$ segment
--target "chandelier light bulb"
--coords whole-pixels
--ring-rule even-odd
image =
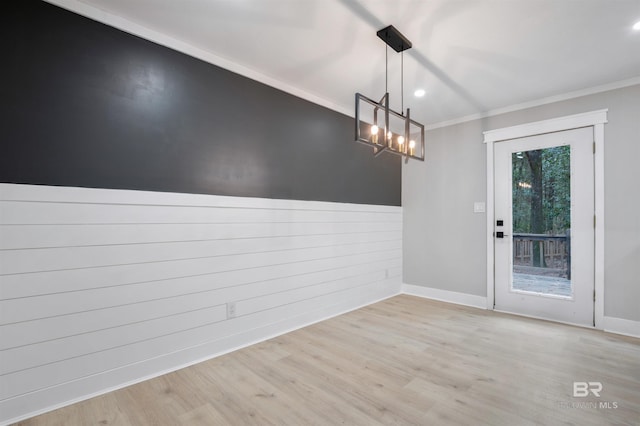
[[[403,145],[405,140],[403,136],[399,136],[398,139],[398,144],[402,146]]]
[[[371,129],[371,141],[375,144],[379,143],[378,142],[378,135],[379,129],[377,125],[372,125],[370,131]]]
[[[410,148],[413,149],[415,148],[415,142],[414,140],[410,140],[409,145]]]

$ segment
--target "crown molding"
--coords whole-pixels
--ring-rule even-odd
[[[640,76],[632,78],[618,81],[588,88],[526,102],[487,111],[482,113],[478,113],[436,123],[425,125],[425,130],[431,130],[463,123],[484,118],[517,111],[571,99],[618,89],[640,84]]]
[[[312,93],[300,89],[278,79],[262,73],[256,70],[242,65],[208,51],[139,24],[77,0],[43,0],[49,3],[85,17],[147,40],[193,57],[269,86],[348,116],[354,117],[353,111]]]
[[[354,117],[354,111],[310,92],[302,90],[276,78],[262,73],[256,70],[237,63],[208,51],[121,17],[78,0],[43,0],[49,3],[99,22],[196,58],[306,100],[350,117]],[[640,76],[632,78],[539,99],[447,120],[426,125],[425,130],[431,130],[516,111],[584,96],[640,84]]]

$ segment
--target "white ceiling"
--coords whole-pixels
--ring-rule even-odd
[[[50,0],[69,8],[89,10],[82,3],[102,9],[93,16],[107,22],[122,18],[120,27],[126,27],[128,22],[187,44],[249,70],[252,77],[281,86],[352,115],[355,91],[378,99],[384,94],[385,44],[376,35],[377,30],[392,24],[411,40],[414,47],[404,53],[405,107],[411,107],[412,117],[426,124],[437,123],[630,79],[640,81],[640,32],[631,29],[640,19],[640,0],[179,0]],[[400,110],[400,55],[389,49],[389,89],[393,109]],[[422,87],[428,94],[422,98],[415,98],[412,91]]]

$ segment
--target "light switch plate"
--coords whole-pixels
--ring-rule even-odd
[[[486,209],[486,207],[485,202],[474,202],[474,213],[485,213]]]

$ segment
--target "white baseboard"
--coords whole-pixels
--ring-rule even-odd
[[[487,298],[480,296],[450,291],[415,285],[402,283],[402,294],[411,295],[441,301],[483,309],[487,309]],[[605,316],[603,329],[605,332],[640,338],[640,321],[627,320],[625,319]],[[529,317],[529,316],[514,313],[511,314]],[[566,323],[572,325],[577,325],[583,327],[583,325]]]
[[[640,338],[640,321],[635,321],[612,317],[604,316],[604,331],[606,332],[629,336],[633,337]]]
[[[240,333],[210,345],[204,345],[200,351],[196,347],[189,350],[194,353],[194,360],[182,363],[162,362],[168,356],[130,366],[139,376],[134,379],[125,379],[121,381],[98,377],[95,379],[107,384],[102,389],[81,395],[72,399],[54,403],[8,419],[0,419],[0,426],[8,425],[92,398],[170,373],[223,355],[329,319],[381,301],[400,294],[400,283],[393,279],[389,279],[372,288],[368,288],[357,297],[315,310],[304,313],[300,315]],[[206,355],[195,355],[198,351]],[[125,374],[124,377],[131,376],[136,374]]]
[[[487,301],[486,297],[450,291],[439,289],[408,284],[402,284],[402,293],[415,296],[452,303],[462,305],[474,307],[482,309],[486,309],[487,305]]]
[[[405,294],[441,301],[483,309],[487,309],[487,298],[480,296],[414,285],[402,283],[402,293]],[[612,317],[605,316],[603,329],[605,332],[640,338],[640,321],[635,321]],[[539,319],[545,318],[532,317],[516,313],[506,312],[516,315]],[[584,326],[579,324],[565,323],[571,325]]]

